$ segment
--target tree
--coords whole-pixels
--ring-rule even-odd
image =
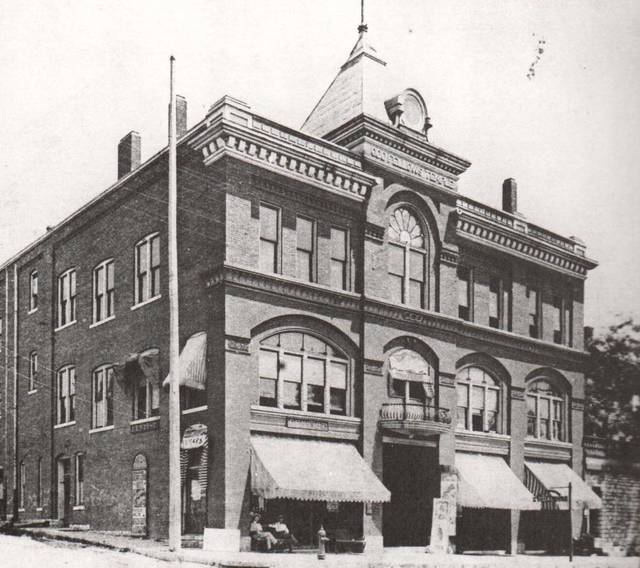
[[[587,349],[590,354],[586,385],[586,402],[585,423],[587,435],[601,436],[614,443],[627,443],[637,447],[640,442],[640,326],[630,319],[609,327],[607,332],[589,342]]]

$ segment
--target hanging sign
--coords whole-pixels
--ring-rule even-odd
[[[181,449],[187,450],[202,447],[207,443],[207,426],[203,424],[195,424],[188,427],[183,434],[181,445]]]

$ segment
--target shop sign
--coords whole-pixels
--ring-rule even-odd
[[[433,498],[433,514],[429,552],[437,554],[447,554],[449,539],[448,531],[449,527],[449,503],[443,499],[437,498]]]
[[[135,459],[133,464],[132,479],[132,527],[131,534],[145,537],[147,533],[147,496],[148,492],[147,481],[147,461],[144,455],[138,454]]]
[[[181,449],[187,450],[194,449],[204,446],[207,441],[207,426],[203,424],[194,424],[186,429],[183,435],[181,446]]]

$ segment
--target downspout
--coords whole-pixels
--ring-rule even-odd
[[[13,438],[14,445],[13,466],[14,473],[13,482],[14,491],[13,492],[13,522],[18,521],[18,513],[19,505],[17,497],[18,497],[18,418],[18,349],[17,345],[18,337],[18,292],[17,269],[17,264],[14,263],[13,277],[14,281],[13,316],[13,351],[14,363],[13,368],[14,372],[13,381],[13,414],[14,418],[13,423],[14,427]]]
[[[8,267],[5,270],[5,296],[4,319],[4,340],[3,344],[4,358],[4,411],[3,415],[4,421],[4,454],[3,465],[8,465],[8,398],[9,358],[8,345],[9,319],[8,315],[9,309],[9,276]],[[7,474],[3,482],[5,488],[3,497],[4,501],[3,514],[6,520],[8,494]]]

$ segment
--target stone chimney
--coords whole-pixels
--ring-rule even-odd
[[[517,184],[514,178],[509,178],[504,181],[502,187],[502,209],[506,212],[513,214],[517,214]]]
[[[118,145],[118,180],[138,167],[141,162],[141,138],[138,132],[132,131],[121,139]]]
[[[176,125],[177,137],[179,138],[184,135],[187,131],[187,102],[185,98],[180,95],[176,95]]]

